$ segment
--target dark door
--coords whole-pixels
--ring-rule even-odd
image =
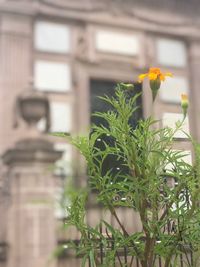
[[[102,124],[107,127],[105,120],[91,115],[96,111],[101,112],[105,112],[113,108],[106,102],[105,102],[97,97],[106,95],[110,97],[115,95],[116,81],[100,80],[91,80],[90,85],[90,112],[91,116],[90,117],[91,124],[99,125]],[[117,160],[115,156],[109,155],[104,162],[103,165],[102,175],[104,175],[108,170],[112,170],[113,174],[120,171],[124,173],[128,171],[127,169],[121,161]],[[102,136],[97,140],[96,145],[97,147],[103,150],[104,148],[104,141],[112,147],[116,141],[111,137],[107,136]],[[134,129],[135,128],[138,120],[142,118],[142,108],[139,108],[133,115],[130,121],[130,123]],[[130,91],[130,95],[133,95],[141,91],[141,84],[136,83],[134,89]],[[142,107],[141,97],[138,97],[136,105]]]

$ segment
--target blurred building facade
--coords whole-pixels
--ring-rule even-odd
[[[150,66],[161,67],[163,71],[174,73],[174,79],[169,78],[163,85],[153,107],[150,93],[147,82],[143,84],[142,107],[144,118],[151,114],[160,120],[160,125],[168,125],[173,128],[176,121],[182,117],[180,102],[181,93],[189,94],[190,104],[189,115],[184,126],[186,132],[190,132],[200,142],[200,126],[198,122],[200,111],[199,99],[200,65],[200,21],[198,17],[200,10],[200,3],[196,0],[189,1],[127,0],[26,0],[0,0],[0,152],[1,156],[0,187],[0,267],[22,267],[65,266],[81,266],[79,262],[70,257],[57,261],[49,261],[49,256],[58,242],[64,239],[56,229],[56,224],[64,215],[52,205],[57,191],[61,190],[63,175],[70,175],[74,166],[84,166],[82,160],[63,139],[50,136],[47,132],[85,133],[90,128],[92,105],[92,97],[95,83],[99,87],[111,89],[111,85],[120,82],[137,82],[137,75],[146,72]],[[48,98],[49,104],[50,116],[39,116],[34,125],[38,129],[39,134],[30,129],[30,122],[22,112],[19,99],[27,94],[34,96],[36,92],[40,98]],[[176,149],[183,149],[188,152],[187,161],[192,161],[189,141],[184,133],[178,132],[176,138]],[[48,167],[56,162],[59,168],[56,173],[49,172]],[[77,178],[77,184],[85,184],[84,178]],[[90,214],[92,221],[95,217],[96,206]],[[129,215],[124,213],[121,217],[126,222]],[[61,152],[63,152],[62,160],[58,161]]]

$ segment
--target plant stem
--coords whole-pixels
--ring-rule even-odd
[[[125,237],[128,237],[129,235],[124,226],[119,219],[115,210],[112,206],[108,205],[110,206],[108,206],[111,213],[115,218],[122,230]],[[137,247],[133,240],[130,241],[132,245],[134,250],[135,250],[137,256],[141,256],[141,254],[137,248]]]

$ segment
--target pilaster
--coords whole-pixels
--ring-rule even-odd
[[[56,160],[61,156],[59,152],[54,151],[51,143],[40,139],[31,140],[27,139],[17,143],[14,148],[7,151],[3,156],[4,164],[8,166],[7,177],[10,181],[10,202],[7,219],[7,240],[9,247],[8,267],[20,267],[24,266],[31,267],[35,267],[54,266],[55,261],[49,261],[53,253],[56,246],[55,221],[54,212],[54,191],[55,189],[54,180],[50,170]]]
[[[199,122],[200,110],[200,101],[199,103],[200,95],[200,40],[192,40],[190,44],[189,51],[189,64],[190,82],[191,86],[190,91],[190,113],[192,128],[193,135],[196,139],[196,140],[200,141],[200,126]]]
[[[2,13],[0,16],[0,104],[1,102],[0,111],[0,153],[1,153],[10,146],[14,145],[19,136],[23,136],[23,129],[13,129],[13,124],[15,117],[15,101],[17,96],[25,89],[26,89],[32,72],[32,62],[31,58],[32,48],[32,18],[27,16],[23,15],[8,13]],[[15,134],[12,132],[15,131]]]

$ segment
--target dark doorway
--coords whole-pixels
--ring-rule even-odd
[[[98,117],[92,116],[93,113],[97,112],[105,112],[113,108],[106,102],[105,102],[97,97],[106,95],[110,97],[114,96],[117,83],[115,81],[103,80],[90,80],[90,120],[91,124],[100,125],[108,126],[104,120]],[[109,154],[105,160],[103,164],[102,175],[104,175],[108,170],[112,170],[112,174],[115,175],[119,170],[124,174],[128,172],[128,171],[123,162],[117,160],[115,156]],[[130,124],[134,129],[136,127],[138,120],[142,118],[142,100],[140,96],[137,100],[136,105],[140,107],[133,115],[130,120]],[[104,141],[110,146],[114,146],[115,141],[112,137],[106,136],[101,136],[96,143],[96,147],[104,151]],[[136,83],[133,90],[130,90],[130,97],[141,91],[141,84]]]
[[[115,95],[115,90],[117,83],[118,82],[107,80],[91,80],[90,83],[90,114],[92,114],[97,111],[100,112],[105,112],[111,109],[111,106],[110,106],[105,102],[98,98],[98,96],[103,96],[107,95],[107,96],[111,97]],[[137,121],[142,118],[143,114],[142,113],[142,100],[140,96],[137,100],[137,101],[136,105],[140,107],[133,115],[131,119],[130,123],[134,128],[137,124]],[[142,91],[142,87],[141,83],[135,83],[134,86],[134,90],[131,90],[130,95],[131,96]],[[103,123],[103,121],[99,118],[92,116],[90,116],[90,122],[98,125]]]

